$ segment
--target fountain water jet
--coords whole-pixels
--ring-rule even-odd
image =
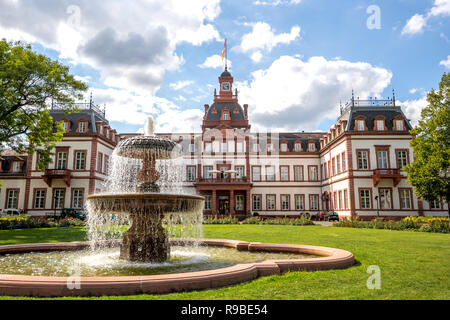
[[[138,184],[134,193],[119,193],[92,195],[87,198],[89,216],[94,215],[99,212],[117,215],[128,215],[131,225],[123,238],[120,250],[120,257],[131,261],[158,262],[166,261],[170,254],[170,249],[167,230],[163,227],[163,223],[167,215],[172,216],[177,220],[178,215],[201,215],[204,202],[204,198],[200,196],[181,194],[160,193],[161,188],[158,182],[161,176],[157,169],[157,161],[169,160],[179,157],[181,153],[177,144],[171,140],[158,137],[153,134],[153,119],[149,117],[145,130],[145,135],[124,140],[119,143],[114,152],[114,156],[142,160],[142,168],[137,174]]]

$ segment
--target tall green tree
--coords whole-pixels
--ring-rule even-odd
[[[450,197],[450,179],[439,175],[440,170],[447,171],[450,165],[450,74],[444,73],[439,85],[439,90],[433,90],[427,94],[427,98],[428,106],[422,110],[421,118],[418,124],[411,132],[414,137],[411,142],[411,146],[414,150],[415,161],[405,168],[408,175],[408,183],[413,186],[418,196],[428,201],[444,199],[449,205]]]
[[[10,148],[20,153],[31,153],[38,152],[40,156],[39,168],[43,170],[51,160],[52,150],[58,141],[62,140],[64,130],[61,123],[55,123],[50,115],[49,104],[53,100],[67,106],[67,113],[75,111],[74,100],[82,98],[82,93],[87,90],[87,86],[73,77],[70,73],[68,67],[43,55],[33,52],[30,46],[21,42],[11,42],[1,39],[0,44],[0,144],[2,148]]]

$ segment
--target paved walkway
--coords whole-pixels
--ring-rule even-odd
[[[336,222],[332,221],[314,221],[315,224],[319,224],[323,226],[331,226]]]

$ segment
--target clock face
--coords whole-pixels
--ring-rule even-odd
[[[225,91],[229,91],[230,89],[230,84],[229,82],[226,82],[222,83],[222,90]]]

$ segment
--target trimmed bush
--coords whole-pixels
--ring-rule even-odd
[[[407,217],[399,221],[385,220],[382,218],[377,218],[371,221],[361,221],[357,218],[339,221],[333,225],[339,227],[362,228],[384,229],[393,230],[409,230],[427,232],[450,233],[450,229],[448,221],[448,218],[442,217]]]
[[[314,225],[310,218],[300,217],[302,218],[268,218],[266,219],[262,217],[258,216],[249,217],[241,222],[239,222],[237,218],[231,217],[217,217],[206,217],[203,222],[203,224],[243,224],[266,225],[299,225],[297,226],[306,225]]]
[[[62,227],[79,226],[83,226],[86,224],[82,221],[77,219],[68,218],[59,220],[55,220],[52,218],[32,218],[24,215],[17,217],[0,217],[0,230],[28,229],[35,228],[45,228]]]

